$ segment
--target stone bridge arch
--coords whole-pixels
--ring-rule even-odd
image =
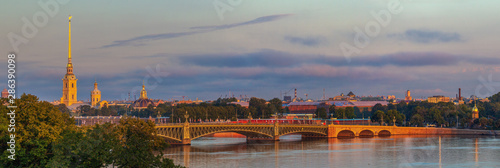
[[[356,135],[357,134],[353,131],[349,129],[342,129],[344,130],[340,130],[337,134],[337,137],[340,138],[346,138],[355,137]]]
[[[383,136],[381,137],[387,136],[391,136],[392,133],[388,130],[384,130],[386,129],[378,131],[377,136]]]
[[[358,134],[359,137],[363,138],[370,137],[374,137],[375,135],[375,131],[368,129],[363,129],[365,130],[361,130]]]

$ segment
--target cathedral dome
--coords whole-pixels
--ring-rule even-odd
[[[138,100],[134,101],[132,105],[131,106],[135,108],[144,108],[151,104],[155,105],[154,104],[154,102],[152,100],[148,99],[147,95],[147,91],[145,89],[144,83],[142,86],[142,89],[140,93],[140,98]]]
[[[135,101],[134,101],[132,105],[131,106],[135,108],[144,108],[151,104],[153,104],[153,101],[149,99],[139,99]]]

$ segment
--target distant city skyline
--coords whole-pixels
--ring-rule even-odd
[[[351,91],[358,96],[394,95],[403,100],[408,89],[414,99],[440,95],[454,98],[462,87],[462,96],[467,98],[471,95],[489,96],[500,91],[500,59],[497,44],[500,31],[496,8],[500,2],[463,0],[423,1],[316,1],[292,2],[280,0],[270,1],[254,0],[231,4],[225,1],[125,1],[72,1],[47,8],[34,2],[18,1],[9,1],[0,6],[2,23],[0,49],[3,53],[1,68],[6,69],[7,53],[17,50],[17,92],[33,94],[46,101],[60,100],[62,92],[62,79],[66,73],[68,32],[67,27],[67,16],[72,14],[72,56],[75,74],[78,79],[78,100],[88,100],[96,78],[103,100],[123,100],[131,93],[131,98],[138,97],[144,80],[149,99],[182,99],[183,95],[190,99],[212,100],[229,95],[229,90],[237,97],[241,95],[271,99],[293,88],[297,88],[299,97],[318,99],[323,97],[323,88],[327,98]],[[354,46],[358,51],[349,56],[343,50],[343,44]],[[20,44],[12,45],[12,33],[26,40]],[[389,14],[389,20],[383,11],[391,11],[391,6],[400,10]],[[26,31],[26,25],[35,27],[37,31]],[[374,23],[379,25],[378,33],[369,33],[374,30]],[[366,36],[368,41],[361,40],[362,45],[357,44],[361,36]],[[7,87],[5,81],[0,89]],[[2,71],[3,77],[8,73]]]

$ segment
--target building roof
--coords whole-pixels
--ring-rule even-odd
[[[77,107],[85,105],[89,105],[90,107],[91,104],[87,102],[84,102],[80,103],[74,103],[71,105],[66,107],[70,110],[73,111],[74,111],[78,108]]]
[[[294,106],[305,105],[314,105],[316,106],[320,104],[322,102],[292,102],[288,104],[288,106],[292,106],[296,105]]]
[[[385,101],[352,101],[354,102],[348,101],[328,101],[329,103],[338,107],[352,107],[356,106],[361,107],[375,106],[375,105],[380,103],[382,105],[388,105],[389,102]]]

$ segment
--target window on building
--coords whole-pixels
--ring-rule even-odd
[[[72,95],[72,100],[74,100],[74,95]]]
[[[68,88],[68,85],[67,82],[65,87]]]
[[[72,88],[74,88],[74,83],[72,83]]]

